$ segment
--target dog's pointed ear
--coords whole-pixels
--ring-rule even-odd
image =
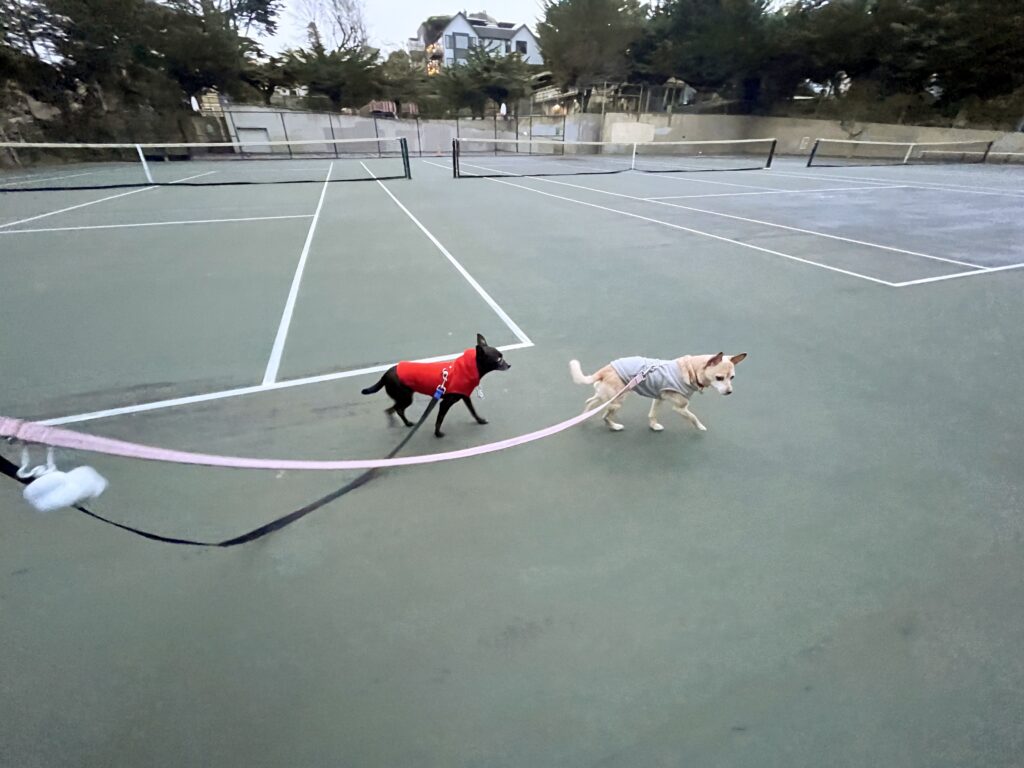
[[[712,367],[717,365],[722,362],[724,356],[724,352],[719,352],[707,361],[705,367]]]
[[[747,357],[747,353],[742,353],[737,355],[731,356],[730,360],[734,365],[738,364]]]
[[[487,342],[485,338],[482,334],[478,333],[476,338],[476,342],[477,346],[484,347],[482,346],[487,346]]]

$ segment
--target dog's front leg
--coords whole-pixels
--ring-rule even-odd
[[[488,423],[487,420],[479,416],[476,412],[470,396],[461,396],[471,414],[478,424],[484,425]]]
[[[649,413],[649,425],[651,430],[658,432],[662,431],[665,427],[657,421],[657,410],[661,400],[660,398],[653,398]]]
[[[683,401],[683,405],[677,405],[673,407],[674,411],[679,414],[692,425],[697,429],[701,431],[707,431],[706,426],[700,421],[698,417],[689,410],[687,401]]]
[[[444,437],[444,433],[440,431],[442,423],[448,411],[462,396],[459,395],[446,394],[442,396],[438,409],[438,414],[435,426],[435,437]]]

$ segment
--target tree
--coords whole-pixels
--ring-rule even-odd
[[[60,35],[59,21],[45,4],[39,0],[0,0],[0,45],[41,61],[52,59],[55,55],[54,42]]]
[[[378,93],[379,50],[362,45],[328,51],[325,47],[315,24],[309,24],[309,49],[288,50],[285,55],[284,70],[287,77],[307,88],[310,94],[327,98],[333,108],[362,106]]]
[[[311,24],[316,26],[326,47],[333,50],[358,48],[368,45],[368,36],[366,27],[362,0],[298,0],[292,15],[306,28]]]
[[[764,59],[766,48],[765,19],[767,0],[668,0],[658,6],[642,40],[637,47],[636,59],[639,70],[656,79],[673,77],[683,80],[697,89],[720,90],[727,86],[744,84],[757,72]]]
[[[285,88],[295,84],[285,66],[286,61],[285,57],[273,56],[267,57],[262,51],[258,50],[247,56],[242,66],[240,76],[243,81],[261,94],[265,105],[270,105],[273,97],[278,88]]]
[[[436,15],[427,18],[421,26],[425,26],[425,42],[429,44],[439,39],[452,17],[447,15]]]
[[[530,81],[530,68],[523,61],[519,54],[504,55],[493,53],[482,47],[476,47],[469,52],[466,63],[445,68],[439,76],[430,79],[436,83],[442,98],[451,110],[469,109],[474,117],[483,117],[489,99],[495,106],[505,103],[512,106],[528,92]]]
[[[551,71],[556,82],[563,87],[575,87],[584,91],[584,107],[592,86],[605,81],[618,82],[628,78],[631,73],[631,47],[642,36],[647,19],[646,6],[637,0],[545,0],[543,21],[536,26],[546,65]]]
[[[518,53],[504,55],[493,53],[482,47],[471,48],[465,65],[459,68],[465,69],[470,82],[475,89],[498,105],[503,103],[516,102],[527,94],[529,88],[530,76],[529,68]]]
[[[987,99],[1010,93],[1024,86],[1024,5],[1018,0],[926,0],[925,9],[935,19],[937,30],[928,60],[929,68],[934,70],[944,103],[955,103],[969,99]]]
[[[187,96],[197,96],[207,89],[213,88],[229,94],[237,93],[242,82],[243,55],[254,46],[250,41],[239,37],[215,10],[203,16],[197,16],[179,10],[157,6],[150,9],[158,22],[151,37],[147,40],[161,70],[176,81]]]
[[[245,35],[252,33],[272,35],[277,31],[277,21],[282,5],[280,0],[167,0],[168,5],[196,17],[215,17],[220,19],[235,33]]]
[[[59,21],[60,33],[53,41],[55,55],[62,59],[62,68],[75,79],[81,82],[114,85],[131,79],[145,63],[148,50],[146,39],[150,33],[153,20],[152,8],[143,0],[46,0],[47,7]]]
[[[469,108],[474,117],[482,117],[485,110],[487,97],[477,87],[470,76],[468,68],[464,66],[446,67],[439,76],[432,78],[445,105],[451,110],[457,112],[462,109]]]
[[[424,67],[415,63],[406,51],[392,51],[380,68],[380,78],[382,93],[386,98],[395,102],[401,113],[401,104],[419,102],[427,92],[427,77]]]

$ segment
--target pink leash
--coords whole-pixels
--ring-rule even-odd
[[[469,448],[438,453],[386,459],[315,461],[247,458],[178,451],[91,435],[23,420],[0,416],[0,437],[23,442],[142,460],[226,468],[312,471],[331,471],[381,468],[434,463],[472,457],[500,451],[546,438],[566,430],[590,418],[604,409],[619,397],[639,384],[648,373],[645,369],[632,379],[610,400],[584,413],[551,426],[518,436]]]

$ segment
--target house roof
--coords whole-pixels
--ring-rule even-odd
[[[448,19],[448,24],[460,17],[470,25],[477,36],[484,39],[510,40],[522,29],[535,38],[531,30],[524,24],[515,24],[507,22],[484,23],[484,20],[474,15],[469,17],[464,12],[459,12]]]

